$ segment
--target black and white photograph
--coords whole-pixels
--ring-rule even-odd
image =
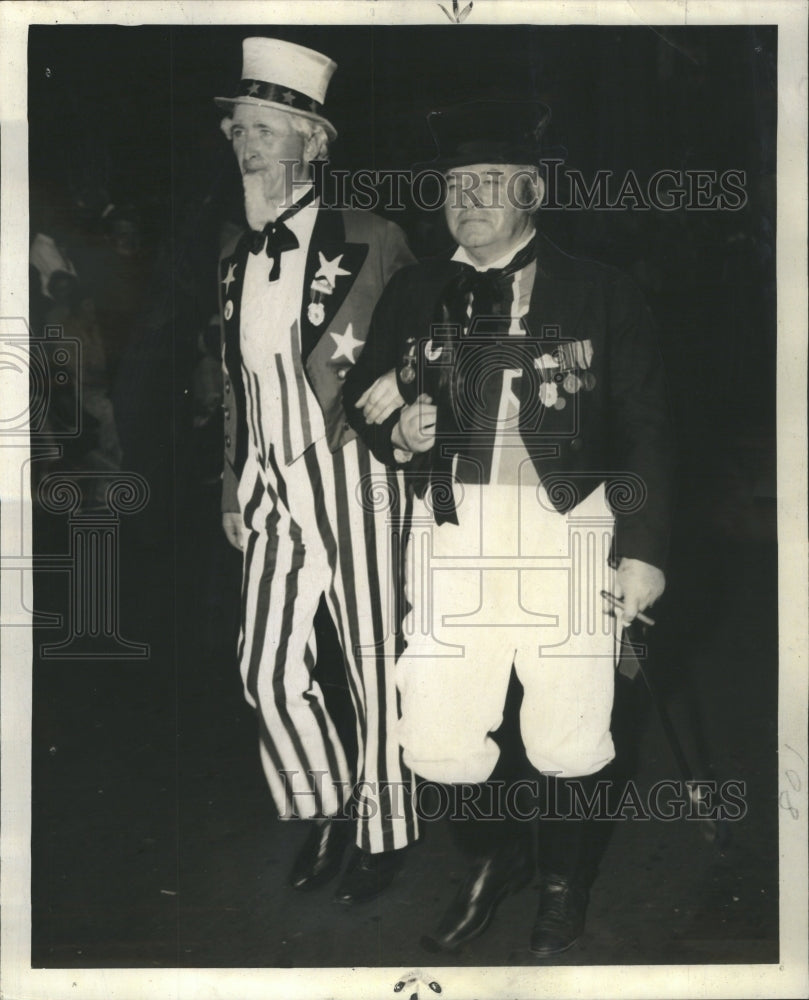
[[[5,998],[296,998],[789,997],[807,995],[807,826],[807,12],[801,3],[567,3],[426,0],[286,3],[7,3],[2,11],[0,367],[2,734],[2,994]]]

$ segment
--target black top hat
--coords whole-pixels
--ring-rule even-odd
[[[432,111],[428,117],[428,124],[438,151],[436,158],[418,165],[444,171],[456,167],[484,164],[538,165],[541,154],[541,136],[550,119],[550,108],[536,101],[488,99],[468,102],[440,111]]]

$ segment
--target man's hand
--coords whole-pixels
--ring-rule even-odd
[[[358,408],[362,408],[364,417],[367,424],[381,424],[396,410],[403,406],[405,401],[399,392],[394,369],[390,370],[375,381],[362,395],[354,405]]]
[[[432,448],[435,442],[436,408],[429,396],[422,393],[415,402],[403,408],[398,422],[394,428],[391,437],[394,447],[413,453],[423,453]]]
[[[241,551],[244,547],[243,541],[244,529],[244,524],[242,516],[240,512],[225,512],[222,516],[222,526],[227,539],[230,544]]]
[[[623,599],[623,609],[619,610],[622,625],[629,625],[640,611],[643,611],[651,605],[663,594],[665,587],[665,576],[659,568],[637,559],[622,558],[617,569],[614,586],[615,596]]]

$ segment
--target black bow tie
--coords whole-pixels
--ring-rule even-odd
[[[447,341],[441,344],[445,351],[443,359],[452,359],[454,350],[453,342],[461,332],[471,326],[470,316],[474,315],[478,321],[475,326],[475,335],[504,333],[509,289],[513,275],[536,258],[536,240],[532,238],[527,245],[517,252],[505,267],[479,271],[469,264],[463,263],[444,288],[437,304],[435,320]],[[433,450],[430,479],[433,511],[438,525],[446,521],[458,524],[452,486],[452,455],[459,450],[459,439],[462,435],[458,420],[461,414],[474,412],[480,401],[471,404],[464,394],[479,388],[464,386],[457,366],[451,361],[442,366],[433,394],[437,409],[436,424],[436,443]],[[485,439],[489,431],[483,429]]]
[[[493,312],[497,312],[501,306],[512,275],[528,265],[536,256],[535,242],[533,239],[517,253],[505,267],[480,271],[468,264],[462,264],[460,273],[453,283],[455,292],[467,299],[471,292],[474,312],[479,315],[489,315]]]
[[[250,235],[250,252],[257,255],[265,248],[267,256],[273,260],[269,276],[269,282],[279,280],[281,255],[286,251],[295,249],[299,247],[299,242],[296,236],[284,223],[313,201],[315,194],[313,186],[301,199],[284,212],[273,222],[268,223],[262,231],[252,231]]]

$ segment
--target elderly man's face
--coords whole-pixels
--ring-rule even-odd
[[[529,182],[529,169],[525,167],[491,164],[476,164],[447,171],[447,197],[445,203],[445,214],[449,229],[453,237],[478,264],[487,264],[506,254],[533,226],[531,206],[536,189]]]
[[[260,177],[264,198],[269,201],[281,204],[291,192],[290,178],[299,179],[304,176],[305,163],[304,158],[305,138],[293,128],[289,114],[274,109],[245,104],[236,104],[232,118],[231,141],[245,184],[256,183]],[[296,166],[284,165],[284,161],[294,161]]]

